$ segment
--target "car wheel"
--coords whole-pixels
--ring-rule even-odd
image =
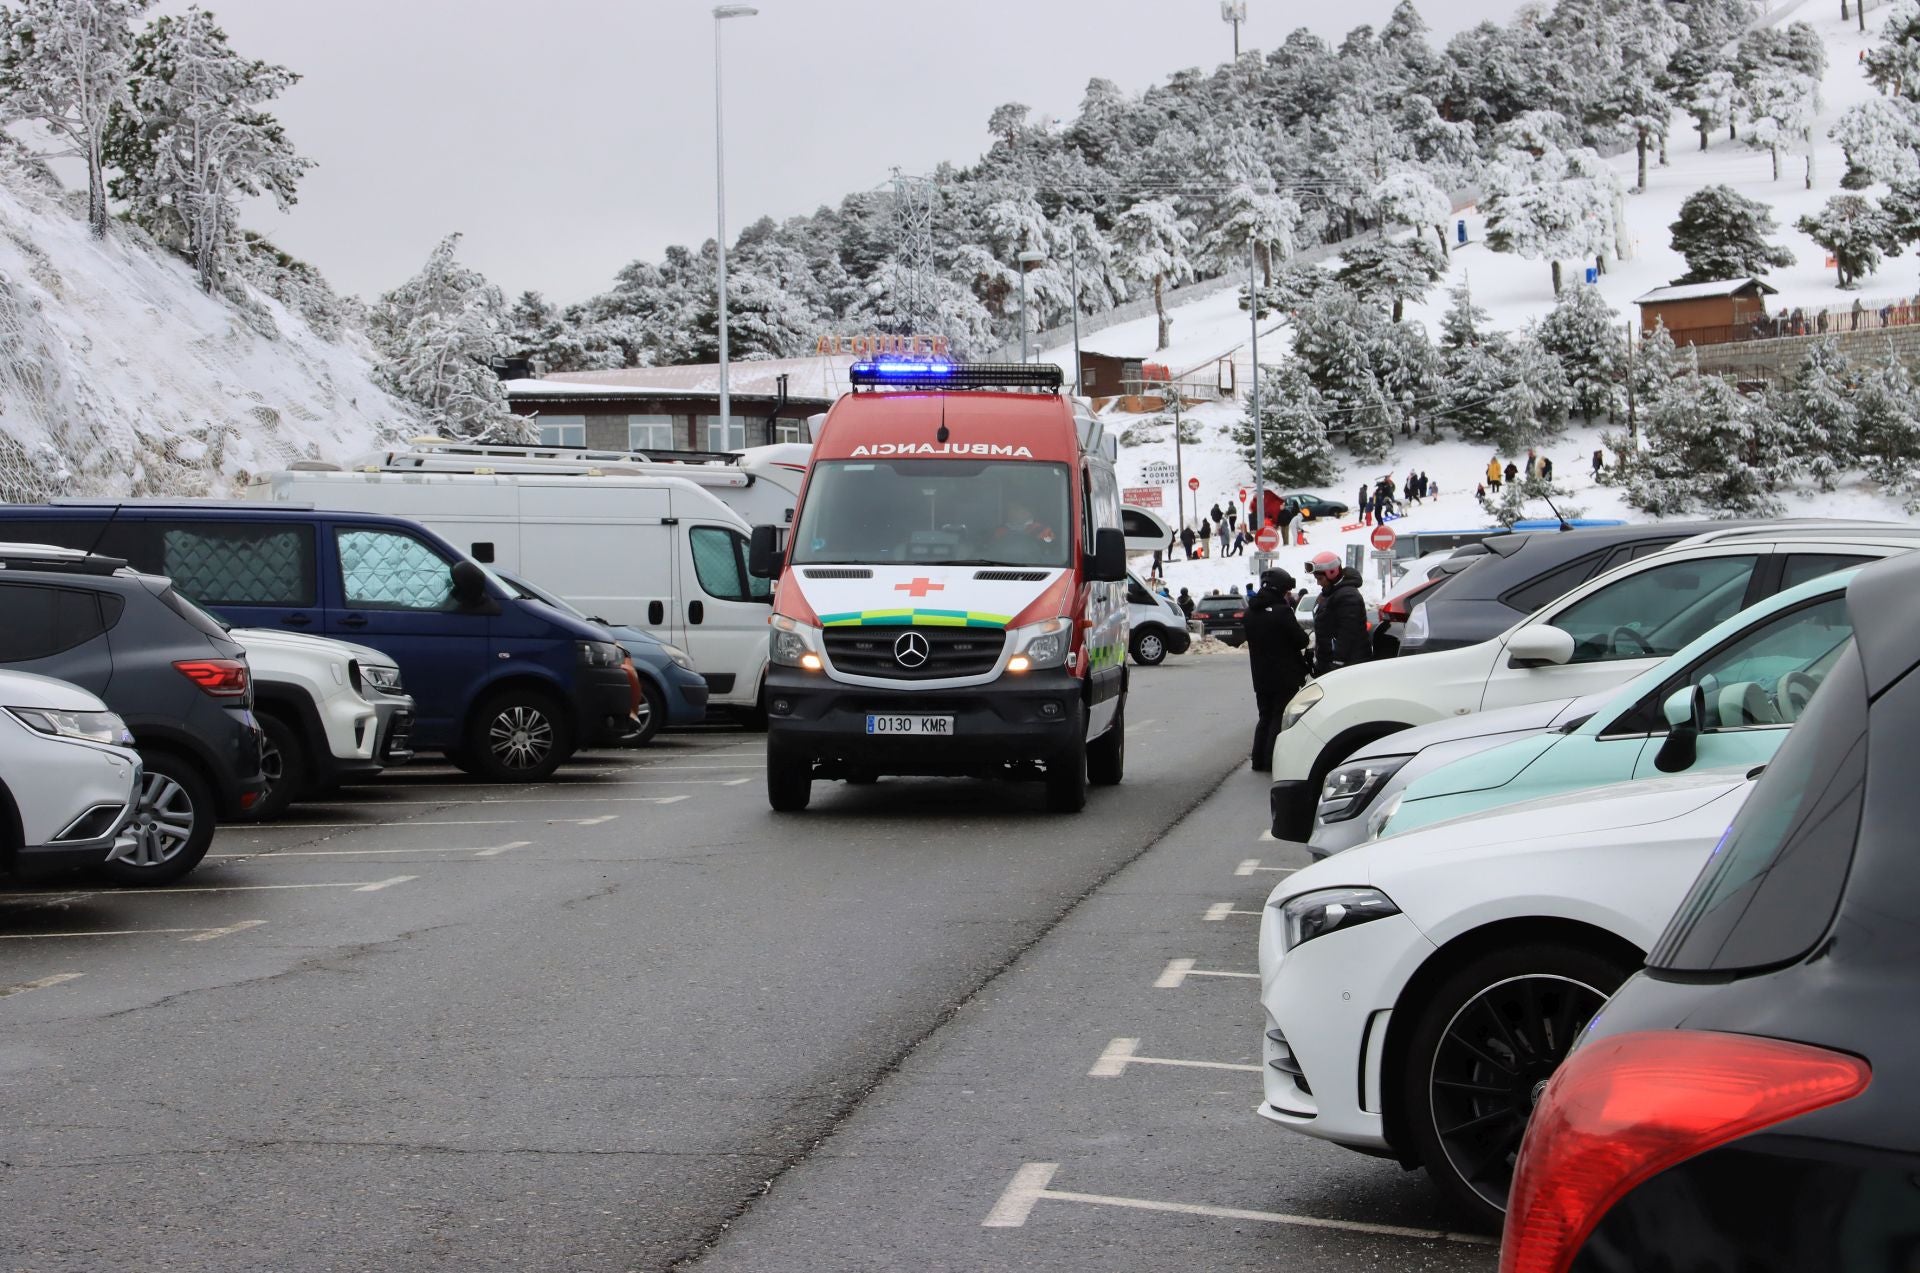
[[[1045,778],[1047,806],[1051,811],[1061,813],[1080,813],[1087,804],[1089,747],[1085,734],[1085,717],[1083,713],[1081,726],[1070,743],[1046,763]]]
[[[241,813],[238,820],[245,822],[264,822],[279,819],[295,799],[303,794],[308,766],[305,746],[294,727],[275,715],[262,712],[258,717],[262,735],[261,769],[268,785],[251,807]]]
[[[133,841],[97,869],[115,883],[138,886],[155,886],[171,883],[185,876],[202,860],[211,844],[215,820],[215,798],[211,786],[192,763],[165,753],[142,754],[143,780],[130,830]]]
[[[493,782],[543,781],[573,752],[572,729],[553,699],[535,690],[510,690],[488,700],[470,720],[460,760],[471,762],[470,773]]]
[[[1631,971],[1613,958],[1576,946],[1536,942],[1479,956],[1452,973],[1434,990],[1415,1026],[1406,1057],[1402,1098],[1415,1153],[1439,1186],[1484,1225],[1497,1230],[1503,1219],[1513,1165],[1534,1104],[1576,1038]]]
[[[1168,652],[1165,637],[1156,629],[1144,629],[1133,634],[1131,655],[1138,664],[1146,666],[1156,666],[1164,662]]]
[[[632,716],[638,732],[626,742],[628,747],[642,747],[648,745],[658,734],[665,724],[667,711],[664,693],[648,679],[642,677],[640,681],[640,703]]]
[[[1125,707],[1123,698],[1109,730],[1087,746],[1087,762],[1088,780],[1092,786],[1117,786],[1123,781],[1125,764]]]
[[[812,783],[812,759],[786,745],[777,743],[770,737],[767,752],[766,783],[770,807],[778,813],[797,813],[805,810],[810,802]]]

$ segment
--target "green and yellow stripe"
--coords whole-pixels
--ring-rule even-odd
[[[1014,616],[971,611],[907,608],[834,613],[820,616],[822,627],[903,626],[955,627],[1004,629]]]

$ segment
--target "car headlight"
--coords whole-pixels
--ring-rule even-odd
[[[1009,660],[1008,671],[1015,672],[1064,666],[1071,644],[1073,622],[1066,618],[1055,618],[1016,629],[1010,634],[1013,657]]]
[[[591,668],[612,668],[619,667],[625,658],[625,653],[616,643],[596,641],[582,641],[577,644],[580,665]]]
[[[1378,889],[1359,887],[1325,889],[1299,895],[1275,904],[1281,911],[1284,950],[1291,950],[1320,936],[1400,913],[1397,907]]]
[[[100,744],[126,746],[132,743],[132,736],[119,715],[111,711],[79,712],[29,708],[7,708],[9,712],[25,726],[45,735],[83,740]]]
[[[1317,683],[1309,682],[1291,699],[1283,711],[1280,726],[1282,731],[1292,727],[1314,706],[1324,698],[1324,691]]]
[[[683,650],[676,646],[662,642],[660,648],[673,664],[687,670],[694,670],[694,665],[689,655]]]
[[[1338,822],[1352,819],[1362,812],[1378,794],[1387,781],[1411,759],[1411,755],[1382,757],[1352,762],[1341,766],[1328,775],[1322,789],[1317,815],[1322,822]]]
[[[374,664],[360,664],[360,671],[365,682],[380,691],[395,694],[402,692],[403,685],[401,672],[397,666]]]
[[[772,621],[770,648],[770,660],[777,665],[802,668],[812,671],[821,670],[823,664],[820,654],[820,629],[785,616],[776,616]]]
[[[1367,824],[1368,839],[1379,839],[1388,824],[1402,806],[1405,792],[1396,793],[1381,805],[1369,818]]]

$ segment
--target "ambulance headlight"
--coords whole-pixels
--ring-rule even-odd
[[[822,666],[820,656],[820,629],[784,616],[777,616],[773,619],[770,646],[771,661],[776,665],[817,670]]]
[[[1071,645],[1072,621],[1065,618],[1055,618],[1044,622],[1015,629],[1011,635],[1011,649],[1014,657],[1009,664],[1010,670],[1037,670],[1064,666]],[[1024,668],[1017,663],[1017,659],[1025,659]]]

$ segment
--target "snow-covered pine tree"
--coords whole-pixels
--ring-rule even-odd
[[[112,193],[127,202],[129,216],[164,241],[178,241],[193,261],[203,290],[213,292],[235,250],[240,199],[267,196],[284,213],[295,203],[298,183],[313,163],[294,151],[277,119],[261,108],[299,80],[291,70],[238,55],[210,13],[192,6],[182,14],[159,16],[138,36],[127,72],[129,104],[114,111],[103,153],[122,173],[111,184]]]
[[[1297,360],[1289,359],[1278,366],[1263,366],[1260,379],[1262,449],[1265,481],[1273,487],[1324,486],[1339,475],[1323,417],[1324,402]],[[1235,424],[1232,437],[1250,469],[1255,465],[1255,439],[1251,406]]]
[[[1568,289],[1540,323],[1536,334],[1540,345],[1558,361],[1570,396],[1570,409],[1591,421],[1603,414],[1611,422],[1619,405],[1626,350],[1618,314],[1607,304],[1597,288],[1580,284]]]
[[[1817,81],[1785,64],[1774,64],[1760,70],[1746,88],[1743,105],[1749,124],[1744,141],[1751,148],[1769,152],[1773,180],[1780,180],[1780,154],[1798,145],[1807,146],[1808,164],[1812,164],[1812,149],[1808,144],[1818,104]],[[1812,173],[1809,166],[1807,185],[1811,189]]]
[[[1829,131],[1829,136],[1841,145],[1848,164],[1840,185],[1847,190],[1862,190],[1878,182],[1890,184],[1920,178],[1920,104],[1903,98],[1875,96],[1848,109]]]
[[[1833,491],[1839,472],[1855,464],[1859,447],[1855,373],[1835,339],[1816,340],[1793,377],[1770,395],[1768,405],[1787,443],[1786,454],[1775,457],[1771,470],[1778,479],[1800,470],[1813,477],[1822,491]]]
[[[1371,197],[1384,221],[1408,227],[1417,237],[1429,229],[1434,230],[1443,259],[1449,253],[1445,224],[1452,214],[1452,201],[1444,191],[1424,173],[1414,169],[1404,169],[1392,174],[1373,188]]]
[[[1920,388],[1898,358],[1890,357],[1861,376],[1853,400],[1860,461],[1889,493],[1907,497],[1906,511],[1920,511],[1920,422]]]
[[[1170,320],[1165,312],[1165,287],[1186,282],[1194,275],[1191,260],[1194,226],[1182,217],[1170,202],[1152,198],[1134,204],[1115,223],[1113,234],[1124,272],[1150,287],[1155,303],[1157,323],[1157,350],[1165,350],[1170,342]]]
[[[1910,100],[1920,100],[1920,5],[1911,0],[1894,0],[1882,23],[1880,44],[1867,51],[1865,60],[1869,79],[1884,92]]]
[[[88,222],[94,237],[105,237],[109,218],[104,147],[112,111],[128,106],[127,70],[135,39],[132,23],[150,6],[153,0],[21,0],[0,10],[0,122],[37,120],[68,146],[63,154],[81,160],[88,178]]]
[[[1894,237],[1893,225],[1886,213],[1863,196],[1848,194],[1831,197],[1818,215],[1802,216],[1795,226],[1835,258],[1840,288],[1847,289],[1857,288],[1862,277],[1875,271],[1885,254],[1898,252],[1902,247]]]
[[[1729,129],[1729,139],[1737,139],[1737,124],[1743,99],[1734,73],[1729,69],[1717,69],[1706,74],[1692,89],[1684,107],[1692,117],[1700,139],[1700,150],[1709,149],[1712,132],[1722,127]]]
[[[1445,256],[1425,238],[1419,236],[1402,240],[1373,240],[1353,245],[1345,251],[1343,264],[1336,274],[1337,280],[1364,297],[1387,303],[1393,323],[1402,321],[1405,302],[1421,300],[1446,273]]]
[[[1211,236],[1217,254],[1230,274],[1251,243],[1262,277],[1262,287],[1272,286],[1275,264],[1289,260],[1296,252],[1296,234],[1303,214],[1297,201],[1266,186],[1242,181],[1230,190],[1221,207],[1223,219]]]
[[[455,233],[436,246],[421,272],[380,299],[369,315],[369,333],[380,356],[377,375],[396,395],[420,408],[424,424],[443,437],[475,442],[521,442],[529,435],[525,420],[510,413],[504,390],[490,363],[505,352],[506,305],[499,289],[455,258],[460,235]]]
[[[1450,359],[1456,353],[1480,342],[1484,325],[1489,321],[1489,313],[1474,305],[1468,284],[1464,281],[1449,291],[1450,304],[1441,321],[1441,347]]]
[[[1789,250],[1766,239],[1777,230],[1771,209],[1725,185],[1710,185],[1688,196],[1681,206],[1678,219],[1670,226],[1673,249],[1685,259],[1689,270],[1674,282],[1679,284],[1731,280],[1766,274],[1770,268],[1791,266],[1795,258]]]
[[[1636,347],[1629,352],[1627,383],[1631,402],[1637,404],[1650,402],[1663,393],[1667,384],[1683,370],[1683,358],[1663,322],[1657,321],[1654,329],[1641,336]]]
[[[1765,405],[1745,398],[1725,378],[1700,374],[1696,365],[1665,383],[1656,397],[1641,406],[1643,449],[1636,450],[1624,440],[1609,439],[1618,452],[1629,503],[1647,512],[1663,517],[1699,511],[1715,517],[1776,516],[1781,506],[1770,494],[1763,466],[1771,461],[1761,450],[1761,437],[1766,434]]]
[[[1591,150],[1562,151],[1553,141],[1555,131],[1564,131],[1565,120],[1549,112],[1532,112],[1503,128],[1499,156],[1489,169],[1486,183],[1487,241],[1493,250],[1550,262],[1555,296],[1562,291],[1562,262],[1568,259],[1593,260],[1611,254],[1616,247],[1616,177]]]

